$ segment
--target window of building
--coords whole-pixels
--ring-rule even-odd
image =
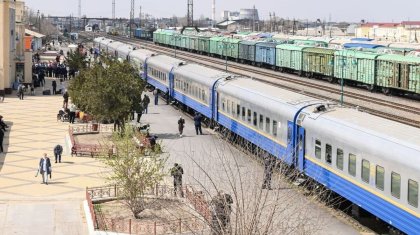
[[[418,206],[418,183],[416,181],[409,179],[408,184],[408,203],[413,206],[417,208]]]
[[[400,174],[393,172],[391,174],[391,193],[394,197],[399,198],[400,198],[401,182],[401,178]]]
[[[349,162],[348,171],[350,175],[355,176],[356,176],[356,155],[350,153],[349,156]]]
[[[332,162],[332,146],[330,144],[326,144],[325,147],[326,147],[325,152],[325,161],[329,164],[333,163]]]
[[[315,154],[316,158],[321,159],[321,154],[322,148],[321,141],[319,140],[315,140]]]
[[[263,129],[264,121],[264,117],[261,113],[260,115],[259,118],[259,127],[262,131]]]
[[[253,115],[253,125],[256,127],[258,123],[258,116],[256,112],[254,112]]]
[[[271,123],[270,122],[270,118],[268,117],[266,117],[266,127],[265,131],[268,133],[272,132],[270,131],[270,127]]]
[[[276,136],[277,136],[277,134],[278,122],[274,120],[273,121],[273,135]]]
[[[385,173],[384,168],[378,165],[376,166],[376,170],[375,183],[377,188],[383,190],[384,190],[384,183]]]
[[[343,170],[343,156],[344,158],[343,150],[338,148],[337,149],[336,164],[336,165],[338,169]]]
[[[362,161],[362,166],[361,177],[364,182],[369,183],[370,179],[370,162],[364,159]]]
[[[242,120],[245,121],[246,109],[245,107],[242,107]]]
[[[247,109],[247,117],[248,123],[251,123],[252,119],[252,113],[250,109]]]

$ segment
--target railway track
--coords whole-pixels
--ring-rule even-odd
[[[376,105],[380,107],[387,107],[397,111],[417,115],[419,115],[419,118],[411,118],[381,110],[377,108],[369,107],[366,105],[362,105],[347,101],[345,105],[352,107],[358,107],[359,110],[378,116],[419,128],[420,128],[420,108],[386,100],[350,91],[344,91],[344,96],[346,97]],[[240,70],[234,73],[249,77],[249,73],[251,73],[265,77],[274,79],[276,81],[282,81],[314,89],[316,91],[305,91],[306,95],[321,99],[332,100],[339,103],[339,100],[331,98],[331,96],[322,95],[316,92],[320,90],[331,94],[340,95],[341,91],[335,87],[331,87],[326,85],[322,85],[312,82],[308,79],[302,79],[302,80],[282,75],[279,72],[265,71],[245,65],[241,65],[234,63],[230,63],[228,68]],[[221,66],[225,65],[225,61],[220,59],[196,54],[180,50],[178,50],[177,55],[182,59],[207,66],[212,66],[218,69],[221,69],[219,67],[215,67],[214,64]],[[168,47],[159,46],[147,41],[116,36],[106,35],[107,37],[127,43],[142,47],[151,49],[160,53],[172,56],[173,52],[168,52]],[[296,92],[301,93],[302,89],[282,84],[266,79],[258,77],[253,77],[253,79]]]

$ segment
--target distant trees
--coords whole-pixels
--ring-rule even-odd
[[[73,103],[82,110],[94,116],[97,121],[113,121],[118,127],[122,127],[132,111],[140,104],[142,92],[144,88],[145,84],[138,76],[134,67],[128,61],[121,62],[105,59],[101,64],[96,64],[89,68],[80,71],[80,74],[74,79],[70,80],[69,90],[69,94]]]

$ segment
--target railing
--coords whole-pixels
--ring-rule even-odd
[[[108,153],[109,156],[113,154],[112,149],[106,149],[102,146],[98,144],[81,144],[76,142],[74,136],[74,135],[92,132],[92,125],[75,125],[69,127],[69,132],[70,140],[72,145],[71,150],[71,155],[86,154],[90,155],[93,157],[94,155],[98,155],[102,153]],[[105,125],[100,130],[108,131],[110,129]]]
[[[92,123],[89,123],[85,124],[78,124],[72,125],[68,128],[72,129],[72,130],[74,134],[92,133],[112,133],[114,129],[114,125],[112,124],[102,124]]]
[[[208,232],[208,224],[210,217],[210,211],[208,204],[204,198],[204,194],[194,190],[189,186],[184,186],[182,189],[186,195],[187,201],[191,203],[195,209],[204,219],[199,216],[187,218],[170,220],[163,222],[146,222],[133,219],[108,218],[99,210],[95,210],[92,201],[117,199],[121,191],[121,187],[114,185],[109,186],[86,188],[86,195],[94,224],[96,230],[100,230],[111,231],[119,233],[138,234],[151,234],[155,235],[162,234],[187,233],[197,233]],[[174,191],[172,186],[162,185],[157,185],[156,187],[150,189],[145,192],[145,196],[174,197]]]

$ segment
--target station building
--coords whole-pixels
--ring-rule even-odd
[[[32,54],[31,50],[25,48],[25,37],[24,12],[25,5],[23,1],[9,0],[0,1],[0,78],[0,94],[10,94],[13,87],[19,79],[24,80],[24,82],[31,82],[32,78]]]
[[[356,37],[361,37],[372,38],[376,40],[396,42],[401,42],[416,43],[420,42],[420,21],[403,21],[399,23],[386,23],[372,22],[360,24],[360,25],[356,30]]]

